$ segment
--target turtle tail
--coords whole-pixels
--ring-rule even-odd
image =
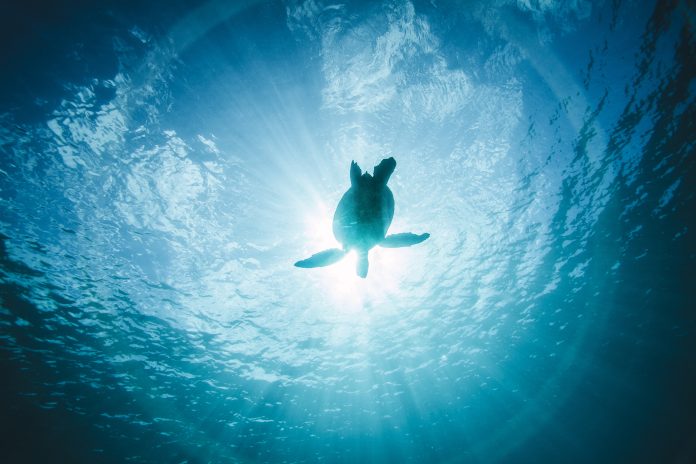
[[[361,252],[358,253],[358,258],[356,270],[358,276],[362,278],[366,278],[368,271],[369,264],[367,251]]]

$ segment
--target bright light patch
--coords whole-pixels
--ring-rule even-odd
[[[325,249],[341,247],[333,235],[332,229],[333,213],[325,204],[320,203],[307,210],[312,212],[305,217],[305,231],[307,238],[307,245],[311,250],[310,255]]]
[[[393,303],[399,297],[399,287],[406,277],[414,264],[411,249],[384,249],[377,246],[369,251],[369,270],[367,278],[363,279],[356,274],[357,254],[353,249],[338,263],[326,267],[306,270],[313,278],[319,280],[331,299],[330,305],[338,311],[348,313],[354,313],[384,308],[386,303]],[[305,223],[306,245],[305,259],[315,253],[331,248],[343,248],[333,235],[332,226],[333,212],[324,204],[320,204],[310,209],[312,213],[306,216]]]

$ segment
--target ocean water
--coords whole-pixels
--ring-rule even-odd
[[[325,2],[320,0],[157,2],[11,2],[3,7],[0,53],[0,414],[0,460],[4,463],[543,463],[696,463],[696,187],[696,73],[695,8],[691,1],[451,1]],[[330,229],[334,208],[349,185],[348,170],[352,159],[368,170],[390,155],[398,162],[389,184],[397,205],[390,232],[431,233],[430,239],[411,248],[371,250],[368,279],[356,277],[354,255],[327,269],[297,269],[292,263],[336,244]]]

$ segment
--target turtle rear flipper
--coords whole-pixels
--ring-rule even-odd
[[[345,255],[345,251],[337,248],[328,249],[315,254],[308,258],[297,262],[294,265],[301,268],[311,268],[328,266],[341,260]]]
[[[396,166],[396,162],[393,157],[389,157],[391,158],[383,159],[373,170],[375,182],[379,185],[386,185],[390,177],[394,171]]]
[[[358,164],[354,161],[352,161],[351,164],[350,170],[350,174],[351,186],[353,187],[357,187],[359,182],[359,180],[362,174],[361,170]]]
[[[406,247],[414,245],[422,242],[429,238],[431,234],[427,233],[421,234],[419,235],[411,233],[400,233],[396,234],[387,235],[384,240],[379,243],[380,246],[386,248],[391,248]]]

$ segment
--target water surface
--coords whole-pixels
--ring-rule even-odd
[[[690,462],[696,459],[696,351],[694,203],[696,55],[693,6],[687,1],[461,2],[308,2],[166,2],[11,6],[3,21],[2,72],[0,76],[0,172],[2,439],[6,462],[405,462],[420,463],[565,462]],[[430,232],[430,240],[412,248],[372,250],[368,279],[356,277],[354,256],[328,269],[297,269],[291,263],[337,244],[330,231],[334,208],[348,186],[351,159],[368,169],[390,155],[399,163],[389,183],[397,202],[391,231]]]

